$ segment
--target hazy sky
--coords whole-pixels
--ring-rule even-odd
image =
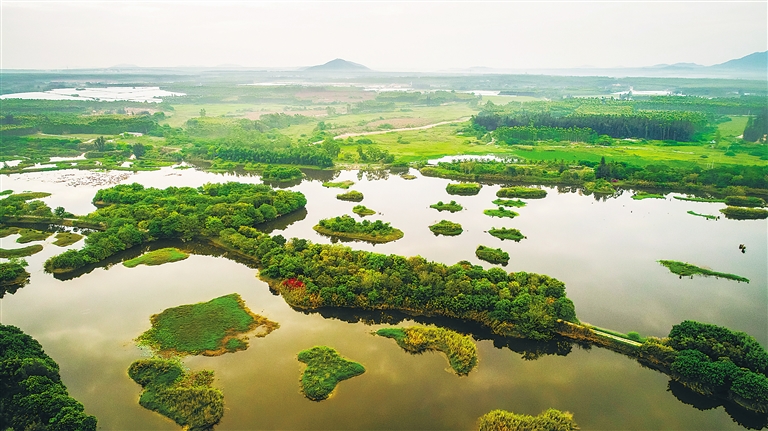
[[[768,49],[768,2],[501,2],[278,2],[256,1],[224,2],[50,1],[42,2],[1,0],[2,15],[2,68],[66,68],[107,67],[123,63],[144,66],[213,66],[227,64],[261,67],[292,67],[318,64],[340,57],[379,70],[435,70],[481,66],[500,68],[531,68],[645,66],[663,63],[689,62],[710,65]]]

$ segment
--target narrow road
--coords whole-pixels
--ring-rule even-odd
[[[471,117],[462,117],[462,118],[430,124],[422,126],[403,128],[392,129],[366,132],[346,133],[334,137],[334,139],[344,139],[350,137],[374,135],[405,131],[418,130],[424,130],[443,125],[463,122],[469,120]],[[318,141],[313,143],[313,145],[319,144],[323,141]]]
[[[637,347],[639,347],[643,344],[638,342],[624,338],[616,336],[612,334],[601,331],[593,327],[594,328],[589,328],[598,335],[613,339],[623,343],[631,345]]]

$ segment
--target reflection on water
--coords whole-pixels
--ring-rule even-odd
[[[768,426],[768,415],[755,413],[747,410],[734,403],[707,397],[693,391],[682,384],[671,379],[668,384],[668,390],[681,402],[702,411],[713,409],[722,405],[733,421],[746,428],[758,430],[763,429]]]
[[[137,405],[140,388],[124,372],[142,353],[131,340],[148,329],[150,316],[172,306],[200,302],[237,291],[253,311],[280,323],[281,328],[268,338],[253,340],[248,350],[215,358],[186,358],[184,364],[193,370],[214,369],[228,409],[218,429],[473,429],[479,416],[497,408],[535,415],[550,407],[573,412],[582,429],[738,429],[762,424],[729,404],[708,404],[669,384],[667,376],[639,365],[636,361],[604,349],[590,349],[561,340],[545,343],[499,337],[478,326],[458,321],[388,312],[361,312],[347,309],[305,312],[292,309],[257,278],[251,261],[200,242],[163,241],[128,250],[98,265],[64,276],[43,273],[43,260],[64,250],[45,242],[43,251],[29,258],[30,284],[2,300],[3,324],[14,324],[37,339],[58,363],[66,386],[107,429],[178,429],[175,425]],[[509,271],[539,272],[562,280],[581,320],[623,332],[637,331],[643,335],[665,336],[673,325],[690,318],[750,333],[764,346],[768,343],[766,332],[768,229],[764,221],[700,220],[685,213],[689,210],[713,214],[724,204],[660,200],[632,201],[630,191],[620,190],[611,197],[589,196],[576,186],[545,187],[547,198],[527,201],[517,218],[500,220],[484,216],[501,185],[487,183],[477,196],[450,196],[444,191],[449,180],[419,176],[410,182],[392,172],[303,170],[308,178],[289,188],[306,194],[307,208],[258,227],[263,231],[328,244],[332,241],[311,229],[321,219],[349,213],[355,203],[336,200],[339,190],[322,187],[323,181],[356,180],[355,189],[365,194],[364,204],[377,211],[376,217],[404,231],[403,239],[387,244],[348,243],[356,249],[420,257],[449,264],[464,260],[490,268],[473,254],[479,244],[501,248],[510,254]],[[388,340],[370,334],[381,326],[417,324],[445,326],[476,338],[480,363],[469,376],[459,378],[446,371],[445,358],[438,354],[408,355]],[[327,345],[365,365],[367,373],[349,381],[334,397],[322,403],[310,403],[298,391],[299,370],[296,352],[317,345]],[[55,182],[65,171],[4,176],[2,188],[52,192],[44,201],[51,207],[62,206],[75,214],[93,211],[90,200],[101,185],[91,182],[72,184]],[[158,171],[135,173],[119,181],[157,187],[197,187],[207,182],[237,181],[260,184],[260,176],[245,172],[224,174],[165,168]],[[750,285],[714,278],[679,279],[657,263],[659,259],[676,259],[751,278]],[[195,254],[183,261],[150,267],[125,268],[120,262],[150,249],[174,246]],[[461,224],[465,231],[457,237],[435,237],[427,227],[443,218]],[[516,228],[529,238],[523,242],[499,241],[486,233],[492,227]],[[453,199],[466,209],[449,215],[429,208],[429,204]],[[743,242],[750,250],[744,255],[737,248]]]

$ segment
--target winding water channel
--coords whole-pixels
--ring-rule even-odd
[[[571,412],[582,429],[692,429],[707,430],[742,429],[722,407],[704,406],[673,385],[670,392],[667,377],[612,351],[503,339],[453,323],[453,328],[471,332],[478,341],[479,366],[466,377],[456,377],[441,354],[406,354],[391,340],[370,334],[388,323],[409,325],[415,322],[406,316],[328,310],[321,313],[305,313],[291,309],[256,276],[256,271],[202,245],[184,244],[198,253],[183,261],[154,267],[127,268],[115,263],[63,281],[43,272],[42,262],[65,249],[53,245],[50,237],[41,252],[28,258],[31,284],[0,300],[2,324],[14,324],[38,340],[60,366],[62,378],[72,396],[84,403],[87,412],[98,417],[101,429],[179,429],[174,423],[137,405],[140,388],[125,373],[130,363],[149,354],[136,347],[132,340],[149,327],[149,317],[169,307],[204,301],[233,292],[239,293],[251,310],[281,324],[279,329],[262,339],[252,339],[249,350],[217,357],[189,357],[183,361],[191,370],[212,369],[225,396],[226,411],[217,430],[264,429],[473,429],[478,417],[494,408],[535,415],[550,407]],[[444,189],[449,180],[421,177],[411,181],[386,172],[308,172],[308,180],[286,186],[304,193],[309,200],[306,209],[260,228],[268,231],[328,244],[331,240],[311,230],[319,219],[350,213],[355,203],[334,199],[340,190],[321,187],[322,181],[351,179],[366,198],[361,203],[380,213],[368,219],[383,219],[406,233],[403,239],[387,244],[348,243],[354,248],[426,258],[450,264],[463,260],[489,267],[473,255],[478,244],[503,248],[511,258],[506,270],[542,273],[563,280],[581,321],[624,332],[637,331],[644,335],[665,336],[673,324],[689,319],[721,325],[753,335],[764,346],[768,346],[768,276],[766,272],[768,227],[765,221],[708,220],[686,214],[687,210],[716,215],[723,204],[651,199],[632,201],[630,191],[611,199],[597,199],[574,190],[549,189],[546,199],[530,200],[513,220],[484,216],[500,185],[485,185],[477,196],[449,196]],[[367,367],[364,375],[342,382],[329,400],[312,403],[300,394],[298,352],[315,345],[327,345]],[[64,175],[94,175],[80,170],[7,175],[0,177],[3,189],[52,192],[45,202],[81,214],[94,210],[90,201],[98,187],[85,181],[55,182]],[[140,172],[114,181],[159,187],[193,186],[222,181],[260,182],[259,177],[166,168],[152,172]],[[714,278],[679,278],[657,263],[659,259],[679,260],[750,278],[749,284]],[[457,237],[436,237],[426,227],[442,219],[461,223],[465,231]],[[485,232],[492,227],[518,228],[528,237],[520,242],[498,240]],[[439,200],[460,202],[465,210],[452,214],[428,208]],[[1,239],[3,248],[15,247],[15,235]],[[535,359],[531,351],[548,352]],[[747,253],[741,253],[738,244],[746,244]]]

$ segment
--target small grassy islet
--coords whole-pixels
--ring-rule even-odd
[[[359,202],[363,200],[364,199],[364,195],[360,192],[354,190],[350,190],[350,191],[346,193],[338,194],[336,197],[337,199],[346,201]]]
[[[681,276],[691,276],[695,275],[712,276],[719,278],[724,278],[734,280],[736,281],[749,283],[750,279],[733,274],[718,272],[699,267],[688,263],[669,260],[659,260],[658,262],[669,269],[673,273]]]
[[[449,183],[446,187],[446,193],[454,195],[477,195],[483,186],[477,183]]]
[[[719,210],[719,211],[724,214],[726,218],[731,219],[740,220],[763,219],[768,218],[768,210],[763,209],[759,208],[751,208],[730,206]]]
[[[15,240],[18,243],[25,243],[45,240],[54,232],[41,231],[33,229],[14,227],[16,226],[8,226],[6,227],[0,228],[0,238],[3,238],[13,234],[18,234],[21,236]]]
[[[164,248],[145,253],[135,258],[123,262],[123,265],[129,268],[132,268],[142,264],[150,266],[160,265],[166,263],[174,262],[186,259],[190,255],[176,248]]]
[[[345,181],[335,182],[325,182],[321,185],[324,187],[333,188],[340,188],[347,189],[353,185],[355,184],[355,182],[350,180],[343,180]]]
[[[654,199],[665,199],[665,196],[658,194],[639,192],[638,192],[630,198],[634,199],[632,200]]]
[[[708,198],[692,197],[684,196],[686,197],[680,196],[674,196],[675,199],[685,201],[697,202],[718,203],[722,203],[726,201],[724,199]]]
[[[496,249],[489,247],[479,245],[475,253],[478,258],[493,264],[500,264],[503,266],[507,266],[509,259],[509,254],[501,249],[500,248]]]
[[[25,257],[30,256],[39,252],[43,250],[43,245],[35,244],[30,246],[14,249],[6,249],[0,248],[0,258],[4,258]]]
[[[422,353],[426,351],[439,351],[445,354],[452,369],[459,375],[468,375],[476,366],[478,361],[476,344],[472,338],[444,328],[426,327],[407,327],[405,328],[384,328],[377,331],[376,335],[394,339],[399,346],[408,352],[415,354]]]
[[[412,180],[417,178],[418,177],[412,174],[403,174],[401,175],[400,175],[403,179],[408,180]]]
[[[307,398],[314,401],[320,401],[328,398],[334,390],[339,382],[362,374],[366,371],[362,364],[343,358],[335,349],[325,346],[316,346],[298,353],[298,360],[307,365],[300,379],[302,391]]]
[[[492,217],[509,218],[514,218],[520,214],[514,211],[508,210],[502,207],[498,207],[497,209],[487,209],[483,211],[484,214]]]
[[[53,243],[54,245],[62,247],[70,245],[75,243],[82,239],[83,235],[71,232],[58,232]]]
[[[463,232],[463,228],[459,223],[455,223],[447,220],[443,220],[433,225],[429,226],[430,231],[432,231],[436,236],[439,235],[454,236],[459,235]]]
[[[527,206],[525,202],[518,199],[517,200],[507,199],[497,199],[493,201],[492,202],[492,203],[498,206],[513,207],[522,207]]]
[[[262,326],[263,331],[253,336],[264,337],[280,326],[276,323],[251,312],[238,294],[234,293],[205,302],[169,308],[151,317],[152,328],[140,335],[137,340],[140,345],[146,345],[164,356],[171,355],[193,355],[216,356],[245,349],[249,346],[244,335]]]
[[[554,409],[548,409],[548,410],[536,416],[517,414],[503,410],[494,410],[480,417],[479,422],[479,431],[575,431],[579,429],[578,425],[574,422],[572,414],[568,412],[564,412]]]
[[[730,206],[739,207],[761,207],[765,206],[765,201],[762,199],[757,197],[739,196],[727,196],[724,201],[726,205]]]
[[[691,210],[687,211],[688,214],[696,216],[703,217],[709,220],[715,220],[719,219],[719,216],[704,214],[697,213]]]
[[[503,240],[512,240],[518,242],[523,239],[527,238],[518,229],[510,228],[492,228],[487,232],[493,236]]]
[[[452,200],[451,202],[446,204],[441,201],[435,204],[430,205],[430,208],[436,209],[439,211],[448,211],[452,213],[457,212],[463,210],[463,206],[459,204]]]
[[[538,199],[545,198],[547,194],[546,190],[536,188],[526,187],[505,187],[497,191],[496,196],[500,198],[515,198],[534,199]]]
[[[352,212],[358,215],[358,216],[363,217],[376,214],[376,211],[370,209],[363,205],[357,205],[353,207]]]
[[[334,218],[322,219],[312,228],[317,232],[323,235],[345,239],[366,241],[373,243],[384,243],[398,240],[404,236],[402,231],[393,227],[389,223],[378,220],[372,222],[365,220],[358,222],[350,216],[345,214]]]
[[[219,422],[224,413],[224,405],[223,394],[219,389],[211,387],[215,376],[213,371],[207,370],[196,372],[186,372],[178,360],[157,358],[136,360],[129,367],[128,374],[131,379],[142,386],[143,390],[139,399],[139,403],[142,407],[160,414],[169,418],[185,429],[191,431],[204,431],[209,430]]]

